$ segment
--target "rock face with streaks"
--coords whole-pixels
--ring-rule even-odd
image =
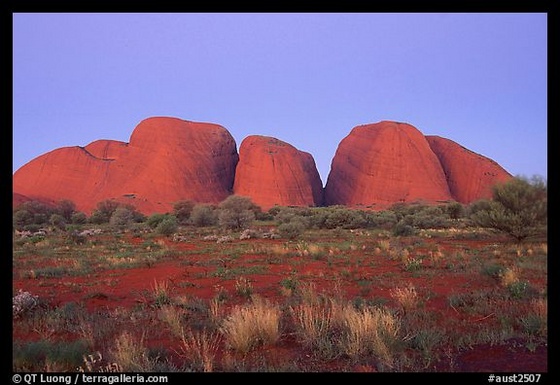
[[[239,149],[239,162],[237,166],[234,187],[234,194],[248,197],[265,211],[277,205],[282,206],[318,206],[322,204],[322,194],[323,186],[313,158],[309,153],[301,151],[287,143],[272,137],[253,135],[245,138],[242,142]]]
[[[109,140],[98,140],[84,147],[70,147],[60,148],[37,157],[16,171],[13,176],[13,191],[32,199],[47,200],[69,199],[75,203],[78,210],[90,213],[100,201],[111,199],[134,205],[139,211],[148,214],[172,211],[174,202],[181,200],[192,200],[196,202],[218,203],[231,194],[238,157],[235,141],[226,129],[216,124],[192,122],[168,117],[153,117],[140,122],[134,130],[128,143]]]

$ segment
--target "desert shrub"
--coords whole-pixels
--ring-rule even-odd
[[[146,219],[146,225],[152,229],[155,229],[163,220],[167,218],[168,214],[159,213],[155,213],[151,215]]]
[[[177,219],[172,215],[167,215],[155,228],[155,232],[162,235],[166,236],[170,236],[171,235],[175,232],[177,231],[178,227]]]
[[[397,217],[395,213],[389,210],[385,210],[377,212],[368,212],[364,213],[365,227],[370,228],[379,228],[389,230],[395,226],[398,221]]]
[[[66,220],[62,215],[58,214],[55,213],[50,216],[49,221],[50,225],[54,227],[55,228],[62,229],[62,230],[66,228],[66,224],[67,224]]]
[[[28,292],[20,289],[17,295],[13,297],[13,317],[17,318],[28,312],[32,311],[39,303],[39,297]]]
[[[398,236],[410,236],[416,234],[417,230],[412,226],[408,224],[406,224],[406,221],[401,220],[394,226],[393,231],[393,235]]]
[[[70,200],[64,199],[60,200],[55,208],[56,213],[60,215],[64,218],[66,222],[71,222],[72,218],[72,216],[76,211],[76,206],[74,202]]]
[[[450,227],[451,222],[447,211],[444,206],[427,206],[415,213],[410,216],[411,220],[411,225],[418,229],[431,229],[446,228]]]
[[[197,204],[193,209],[190,218],[190,222],[195,226],[200,227],[211,226],[216,225],[218,220],[216,210],[214,206],[205,204]]]
[[[297,239],[305,231],[306,227],[303,221],[298,218],[292,219],[292,221],[280,224],[278,227],[278,232],[282,238],[293,239]]]
[[[88,346],[87,342],[83,340],[54,342],[42,339],[41,340],[28,342],[15,342],[12,349],[13,353],[12,367],[14,371],[39,372],[51,371],[52,372],[61,372],[74,371],[82,362],[83,358],[88,352]]]
[[[181,355],[190,363],[194,370],[199,370],[205,372],[213,372],[214,359],[220,347],[221,336],[218,332],[198,331],[188,330],[183,333],[181,340],[182,340]]]
[[[445,210],[446,210],[448,216],[452,219],[459,219],[464,217],[466,213],[466,209],[464,205],[458,202],[451,202],[445,206]]]
[[[395,358],[396,347],[399,340],[399,332],[401,327],[400,320],[383,308],[379,308],[375,307],[371,308],[356,309],[351,306],[345,306],[342,315],[344,333],[341,342],[342,350],[351,357],[354,357],[366,354],[373,354],[384,366],[393,367]]]
[[[321,358],[328,359],[334,358],[338,355],[336,341],[333,337],[336,324],[336,309],[332,301],[327,301],[320,297],[315,296],[311,292],[309,299],[289,308],[291,316],[295,326],[295,332],[300,342]]]
[[[177,220],[178,224],[187,224],[189,220],[194,207],[195,207],[195,202],[188,200],[183,200],[175,203],[173,207],[173,213]]]
[[[249,198],[235,195],[231,195],[219,204],[219,208],[218,221],[220,226],[227,229],[237,230],[249,227],[256,218],[255,211],[258,211],[254,203]]]
[[[56,213],[55,209],[52,207],[39,201],[33,200],[23,203],[13,210],[13,225],[15,229],[22,230],[31,230],[31,227],[37,228],[48,224],[50,216]]]
[[[81,212],[74,212],[71,217],[71,223],[76,224],[85,224],[87,221],[87,217],[85,213]]]
[[[366,221],[362,211],[347,208],[340,206],[333,206],[324,210],[315,221],[319,228],[334,229],[336,228],[353,229],[365,227]]]
[[[107,200],[98,202],[89,219],[91,223],[100,224],[105,223],[109,223],[112,215],[119,206],[120,204],[113,200]]]
[[[109,222],[114,228],[122,229],[129,225],[133,222],[133,214],[131,210],[125,207],[118,207],[112,214],[110,218]]]
[[[534,177],[530,180],[518,177],[497,185],[493,187],[492,201],[478,202],[471,210],[471,219],[479,226],[495,229],[508,235],[520,242],[528,237],[546,233],[547,219],[547,187],[544,181],[538,177]]]

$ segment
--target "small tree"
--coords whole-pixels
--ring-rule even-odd
[[[237,230],[250,226],[255,219],[255,205],[249,198],[235,195],[231,195],[219,204],[220,211],[218,217],[219,225],[225,228]]]
[[[479,209],[472,212],[471,217],[475,223],[481,226],[498,230],[513,237],[519,242],[531,236],[537,235],[546,231],[547,221],[547,190],[546,183],[539,177],[534,177],[529,180],[520,177],[516,177],[504,183],[495,185],[493,189],[493,199],[485,204],[476,204]]]

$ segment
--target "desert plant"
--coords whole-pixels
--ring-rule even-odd
[[[164,220],[168,217],[168,214],[159,213],[155,213],[151,215],[146,219],[146,225],[152,229],[154,229]]]
[[[390,291],[391,297],[395,299],[401,306],[405,314],[417,308],[419,301],[418,294],[414,286],[411,285],[406,287],[396,287]]]
[[[170,236],[171,235],[176,231],[177,231],[178,226],[177,221],[175,217],[171,215],[169,215],[158,224],[155,229],[156,233],[166,236]]]
[[[323,358],[333,358],[338,354],[336,351],[336,343],[332,338],[332,333],[335,321],[334,322],[333,308],[330,302],[318,301],[320,302],[304,302],[290,307],[290,313],[294,323],[298,340],[306,347]]]
[[[194,226],[200,227],[211,226],[215,225],[217,222],[217,216],[215,208],[213,206],[204,204],[197,204],[193,209],[191,213],[190,220]]]
[[[130,225],[134,220],[134,214],[131,209],[127,207],[121,206],[122,207],[117,207],[110,217],[109,222],[112,226],[118,229],[123,229]]]
[[[87,217],[85,213],[81,212],[74,212],[71,217],[71,223],[80,225],[81,224],[85,224],[87,221]]]
[[[17,318],[28,312],[32,311],[39,303],[39,297],[28,292],[20,289],[17,295],[13,297],[13,317]]]
[[[493,188],[492,200],[482,204],[478,201],[471,211],[471,219],[479,226],[495,229],[509,235],[520,242],[531,236],[538,235],[546,231],[547,219],[547,188],[545,182],[540,178],[534,177],[530,181],[524,178],[516,177],[504,183],[496,184]]]
[[[306,226],[302,219],[298,217],[295,217],[288,222],[281,223],[278,227],[278,232],[282,238],[292,239],[296,239],[301,236],[301,234],[306,230]]]
[[[343,351],[351,357],[354,357],[370,353],[375,355],[384,366],[393,367],[395,357],[395,347],[398,340],[400,328],[400,321],[388,311],[383,308],[368,308],[356,309],[351,306],[346,306],[343,313],[344,327],[344,333],[341,343]]]
[[[173,335],[179,337],[183,337],[183,318],[185,317],[185,313],[184,309],[175,307],[174,305],[166,304],[161,306],[158,312],[160,319],[164,321],[169,327]]]
[[[119,206],[120,204],[113,200],[105,200],[98,202],[89,219],[90,222],[97,224],[108,223],[112,215]]]
[[[235,281],[235,289],[237,294],[243,297],[250,298],[253,293],[253,287],[251,283],[247,278],[243,277],[238,277]]]
[[[160,281],[154,280],[152,287],[152,293],[153,299],[155,306],[161,306],[166,305],[171,303],[171,299],[169,295],[169,281]]]
[[[219,207],[218,222],[223,228],[237,230],[249,227],[255,219],[255,204],[247,197],[232,195],[220,203]]]
[[[173,206],[173,214],[177,219],[178,223],[183,224],[187,224],[189,220],[194,207],[195,207],[195,202],[188,200],[177,201]]]
[[[87,353],[87,345],[83,340],[69,341],[49,341],[43,339],[29,342],[15,342],[13,346],[13,353],[12,366],[14,371],[37,372],[53,371],[60,372],[73,371],[81,364],[83,355]]]
[[[58,214],[55,213],[50,216],[49,220],[49,224],[55,228],[63,230],[66,228],[67,221],[62,215]]]
[[[110,353],[113,359],[123,372],[151,372],[154,366],[154,362],[149,358],[147,349],[144,343],[144,334],[139,339],[135,338],[130,332],[125,331],[116,338],[114,346]]]
[[[415,234],[417,230],[412,226],[406,223],[404,223],[406,222],[402,220],[395,224],[395,225],[393,229],[393,235],[398,236],[410,236]]]
[[[221,336],[218,332],[196,331],[188,330],[182,334],[181,340],[182,344],[181,349],[181,356],[189,360],[194,370],[199,370],[205,372],[212,372],[214,364],[215,357],[220,347]]]
[[[258,296],[253,296],[250,304],[234,307],[231,313],[222,323],[220,330],[224,336],[229,347],[241,353],[247,353],[255,347],[261,345],[273,344],[277,342],[280,337],[280,320],[281,312],[278,305],[272,304],[268,301]]]

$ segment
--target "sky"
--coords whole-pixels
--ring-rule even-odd
[[[232,134],[238,146],[249,135],[270,135],[312,154],[324,185],[339,142],[356,126],[388,120],[410,123],[426,135],[440,135],[495,161],[514,176],[547,178],[547,13],[95,13],[13,13],[13,172],[42,154],[65,146],[84,146],[100,138],[127,142],[137,123],[153,115],[220,124]]]

